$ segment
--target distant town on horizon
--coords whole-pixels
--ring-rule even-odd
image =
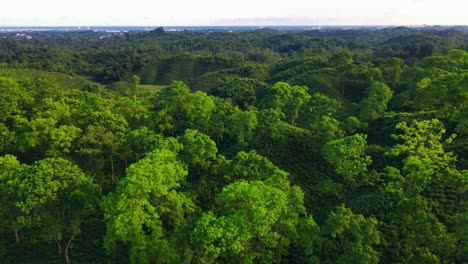
[[[165,31],[219,31],[248,31],[262,29],[266,29],[292,31],[322,30],[345,29],[365,29],[376,30],[388,28],[402,28],[447,30],[451,28],[463,31],[468,31],[468,25],[431,25],[427,24],[421,25],[355,25],[349,24],[351,25],[242,25],[217,25],[213,26],[209,25],[203,26],[161,26],[157,25],[153,26],[108,26],[104,25],[90,26],[83,25],[61,26],[0,26],[0,33],[20,31],[87,31],[85,30],[112,32],[145,31],[149,31],[161,28]]]

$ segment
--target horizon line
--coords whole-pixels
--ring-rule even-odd
[[[0,25],[0,27],[153,27],[157,28],[162,27],[162,28],[167,27],[302,27],[325,26],[357,26],[366,27],[381,26],[392,27],[409,26],[413,27],[417,26],[424,27],[432,27],[436,26],[447,27],[464,26],[468,26],[468,24],[298,24],[294,25],[282,24],[273,24],[269,25],[255,24],[251,24],[237,25],[231,24],[209,25],[204,24],[196,25],[124,25],[126,24],[118,25],[113,25],[97,24],[93,25],[83,24],[71,24],[69,25]]]

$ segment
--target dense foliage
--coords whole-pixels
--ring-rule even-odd
[[[0,39],[0,256],[2,263],[394,263],[468,263],[468,51],[468,33],[454,29],[429,29],[388,28],[380,30],[345,30],[282,32],[267,29],[242,33],[153,31],[107,34],[98,32],[34,33],[32,39],[19,39],[10,36]]]

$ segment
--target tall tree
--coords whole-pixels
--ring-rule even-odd
[[[18,195],[22,199],[15,204],[21,212],[17,219],[18,223],[24,228],[28,228],[39,230],[39,239],[46,242],[55,242],[57,245],[58,254],[64,256],[66,263],[70,263],[69,256],[70,248],[74,240],[79,233],[83,224],[89,215],[94,213],[97,208],[100,191],[99,187],[93,183],[91,178],[87,177],[78,167],[67,160],[48,158],[36,162],[27,169],[21,171],[11,182],[18,187]]]
[[[192,235],[192,242],[199,245],[201,253],[201,260],[206,263],[212,263],[220,261],[233,261],[241,263],[268,262],[280,262],[282,254],[286,254],[289,244],[299,236],[297,226],[300,221],[299,214],[305,212],[302,206],[302,192],[295,187],[290,190],[284,190],[259,181],[246,182],[242,180],[226,186],[216,199],[219,211],[217,215],[212,212],[205,213],[197,222]]]
[[[130,262],[135,263],[176,263],[189,262],[189,259],[182,259],[188,249],[184,243],[188,218],[195,209],[193,202],[178,189],[187,176],[187,166],[177,158],[177,153],[182,147],[178,142],[172,141],[167,142],[173,149],[163,147],[156,149],[144,158],[127,168],[126,177],[119,181],[116,191],[110,194],[104,199],[103,206],[107,230],[105,238],[105,247],[109,253],[115,252],[118,243],[125,245],[129,248]]]
[[[270,108],[279,110],[283,114],[282,118],[287,122],[294,125],[298,118],[301,107],[310,100],[311,96],[308,92],[308,87],[304,86],[292,86],[285,82],[278,82],[273,85],[271,90],[271,94],[266,97],[262,103],[263,109]]]
[[[445,225],[451,217],[464,208],[453,208],[451,204],[458,203],[466,189],[462,175],[454,166],[455,159],[452,153],[444,151],[442,139],[445,130],[440,120],[434,119],[433,120],[413,121],[409,126],[406,122],[400,123],[395,127],[402,132],[392,137],[402,142],[392,147],[387,155],[401,158],[401,169],[389,166],[383,175],[390,181],[386,184],[385,189],[390,200],[387,217],[385,221],[387,225],[397,228],[398,232],[386,234],[392,243],[387,249],[394,251],[393,256],[401,261],[413,261],[418,263],[447,261],[452,258],[455,253],[455,240]],[[403,251],[404,255],[397,253]],[[396,241],[401,241],[395,245]]]
[[[19,232],[20,226],[18,225],[17,218],[20,214],[20,211],[16,205],[16,203],[21,201],[21,197],[19,195],[19,186],[14,183],[15,179],[24,168],[20,163],[15,156],[10,155],[6,155],[0,158],[0,211],[2,227],[0,231],[13,232],[16,244],[20,244],[20,236]]]
[[[335,167],[335,171],[352,183],[356,182],[355,176],[357,176],[366,172],[368,167],[372,162],[371,157],[364,154],[366,143],[366,136],[362,134],[355,134],[355,135],[331,141],[325,144],[323,151],[326,160]]]
[[[377,227],[379,222],[374,218],[367,218],[359,214],[355,214],[348,208],[341,204],[329,215],[325,223],[321,228],[318,237],[308,246],[312,247],[313,256],[311,256],[311,262],[324,263],[379,263],[379,252],[374,247],[380,243],[380,236]]]
[[[468,105],[468,74],[466,73],[461,74],[457,73],[446,73],[432,79],[428,78],[423,79],[418,85],[419,87],[419,94],[418,99],[423,110],[426,109],[436,110],[437,117],[447,121],[451,121],[459,115],[461,109],[465,109]]]
[[[362,121],[372,121],[382,116],[386,109],[387,109],[387,105],[393,95],[393,92],[385,83],[375,82],[365,90],[365,97],[360,103],[360,109],[359,116]]]

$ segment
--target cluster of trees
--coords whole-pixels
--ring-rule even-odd
[[[237,35],[217,33],[213,36],[196,33],[175,33],[155,32],[125,36],[126,41],[141,43],[156,42],[162,50],[169,43],[217,48],[218,57],[209,60],[199,54],[177,55],[184,60],[210,65],[198,74],[191,74],[189,82],[174,81],[165,89],[153,89],[141,85],[139,76],[132,76],[116,84],[106,86],[79,77],[9,66],[7,61],[0,71],[0,256],[2,263],[48,263],[52,262],[109,263],[462,263],[468,260],[467,146],[468,136],[468,52],[459,49],[410,59],[346,49],[347,39],[320,39],[323,53],[312,55],[295,45],[307,37],[261,30]],[[240,40],[261,41],[282,48],[278,50],[253,49],[238,58],[233,51]],[[140,62],[129,61],[124,75],[101,81],[105,82],[139,72]],[[79,41],[69,48],[87,50],[88,34],[82,38],[71,35]],[[116,54],[108,50],[113,55],[94,59],[106,69]],[[182,34],[187,34],[192,42],[179,42]],[[152,57],[153,53],[141,50],[142,57]],[[181,50],[192,51],[186,46],[178,46]],[[136,57],[123,48],[127,57]],[[78,73],[72,67],[65,70]],[[225,55],[234,56],[230,62]]]

